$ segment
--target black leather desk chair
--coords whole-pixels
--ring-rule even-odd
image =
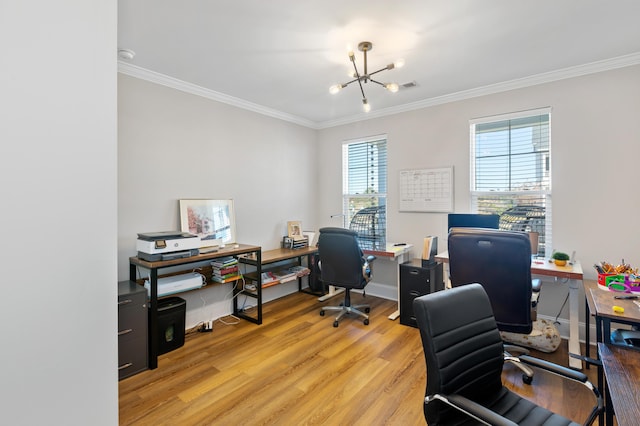
[[[478,283],[482,285],[489,297],[497,326],[501,331],[528,335],[533,330],[532,309],[531,242],[525,233],[478,228],[452,228],[449,233],[448,240],[450,279],[452,288],[472,283]],[[516,365],[523,370],[525,383],[531,383],[534,371],[518,362]],[[507,350],[506,356],[511,355]]]
[[[479,424],[498,425],[538,425],[555,426],[578,425],[525,399],[503,386],[501,375],[504,362],[502,341],[487,293],[481,285],[474,283],[440,292],[432,293],[414,299],[413,305],[424,349],[427,377],[424,408],[425,419],[430,426],[441,425],[475,425]],[[584,424],[591,425],[603,407],[600,394],[583,373],[523,354],[516,361],[545,370],[582,384],[592,391],[596,404]]]
[[[326,306],[320,309],[320,315],[324,317],[325,311],[336,311],[340,312],[333,322],[334,327],[338,327],[340,321],[346,314],[354,314],[362,317],[365,325],[369,324],[368,312],[370,311],[370,305],[351,305],[350,289],[363,289],[370,280],[372,275],[370,263],[374,260],[374,256],[365,257],[359,245],[356,232],[342,228],[327,227],[319,229],[318,249],[320,265],[320,279],[324,284],[345,288],[345,300],[340,306]]]

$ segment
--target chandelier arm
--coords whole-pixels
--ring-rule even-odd
[[[380,85],[386,88],[386,84],[385,84],[373,79],[369,79],[369,81],[376,83],[379,85]]]
[[[362,95],[363,99],[366,99],[362,85],[361,81],[361,77],[357,69],[357,67],[355,63],[355,60],[352,61],[356,77],[353,81],[356,81],[357,79]]]
[[[385,68],[382,68],[369,74],[369,76],[373,75],[386,70],[390,68],[387,67],[383,67]]]

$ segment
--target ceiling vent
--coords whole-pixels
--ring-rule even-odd
[[[409,81],[411,82],[404,83],[399,86],[403,89],[407,89],[412,88],[417,86],[417,82],[415,81]]]

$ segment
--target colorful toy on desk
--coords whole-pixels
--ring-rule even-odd
[[[605,284],[607,288],[611,291],[628,293],[633,292],[640,292],[640,282],[637,275],[632,274],[621,274],[617,275],[613,275],[605,277]]]

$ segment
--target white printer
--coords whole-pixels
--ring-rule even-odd
[[[152,261],[167,260],[188,257],[198,255],[201,242],[200,237],[191,233],[176,231],[163,231],[165,232],[142,233],[138,233],[137,245],[138,257],[147,261]]]

